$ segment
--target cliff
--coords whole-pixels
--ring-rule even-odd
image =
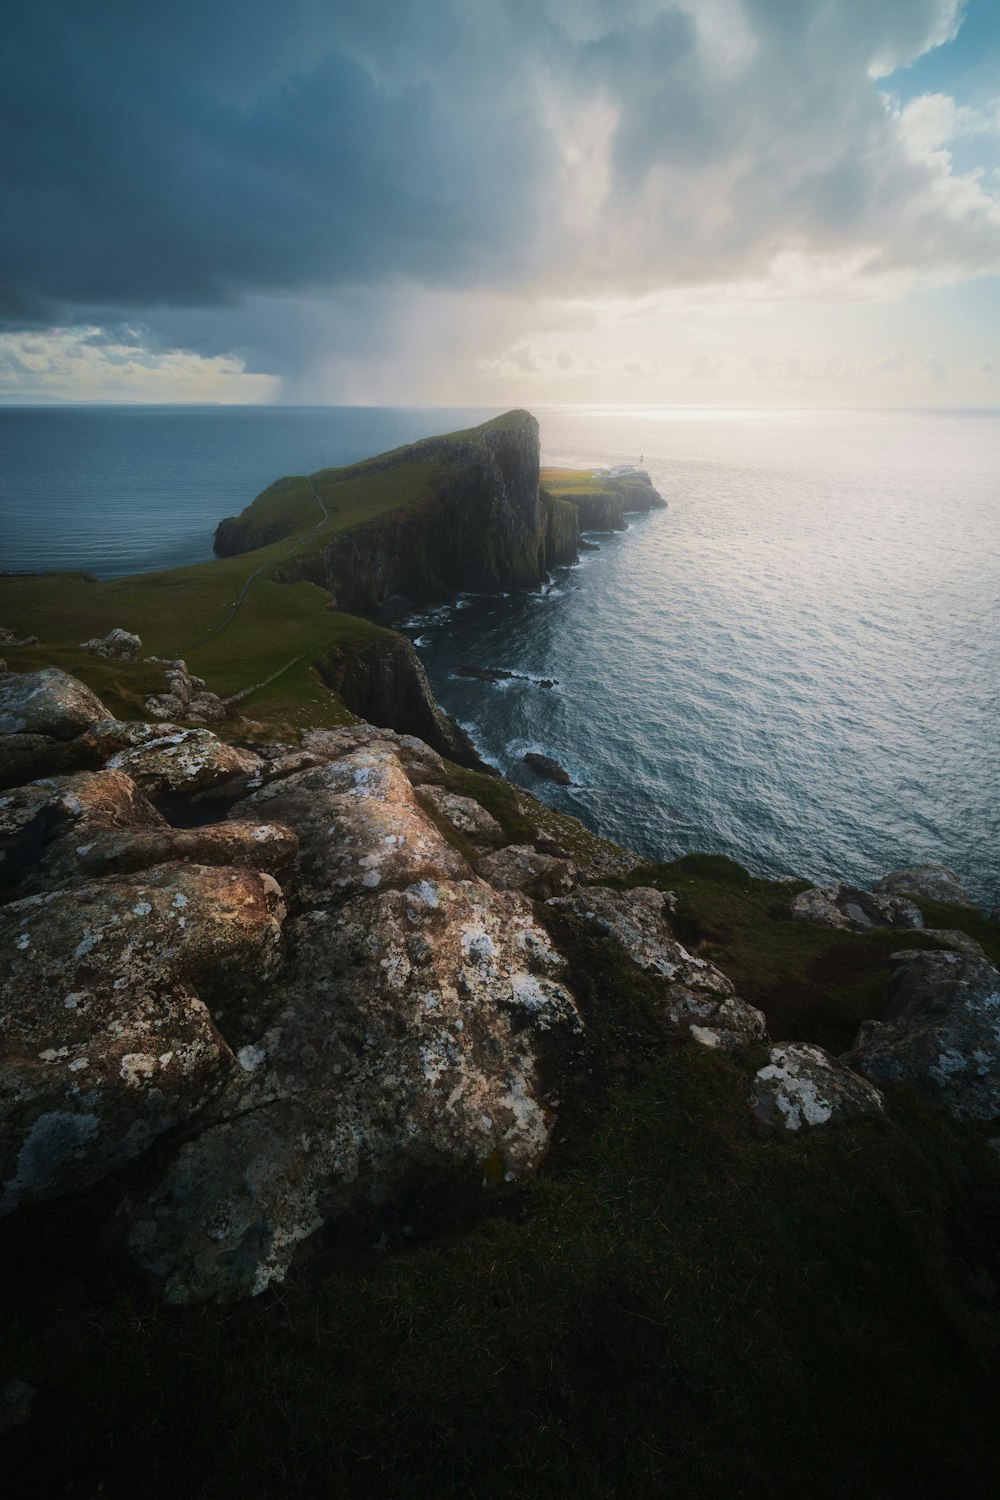
[[[541,470],[540,481],[543,493],[553,502],[571,505],[576,514],[578,530],[614,531],[627,529],[626,514],[641,513],[666,507],[666,503],[654,487],[647,472],[633,469],[620,475],[550,468]]]
[[[303,480],[286,479],[269,488],[242,513],[219,524],[214,545],[219,555],[231,556],[295,534],[303,523],[302,501],[309,488],[329,513],[329,524],[319,527],[315,539],[275,566],[271,577],[284,582],[307,580],[326,588],[344,610],[370,615],[395,594],[421,599],[442,598],[459,590],[482,591],[537,588],[550,568],[575,561],[579,534],[576,506],[539,489],[538,422],[526,411],[514,411],[467,431],[427,439],[348,468],[321,471]]]

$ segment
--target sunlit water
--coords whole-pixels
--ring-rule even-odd
[[[1000,625],[1000,415],[977,413],[733,412],[539,411],[545,461],[590,466],[643,459],[670,508],[633,521],[536,596],[461,600],[458,608],[412,617],[409,625],[440,699],[504,772],[642,853],[667,857],[692,848],[722,851],[763,872],[868,880],[901,863],[937,859],[956,866],[980,899],[1000,898]],[[105,575],[207,558],[215,520],[235,511],[276,475],[350,461],[421,435],[479,421],[484,413],[452,411],[212,409],[197,411],[0,412],[6,568],[89,567]],[[581,785],[565,790],[537,782],[520,757],[530,748],[555,755]],[[559,679],[556,690],[517,681],[494,686],[454,675],[464,663]]]

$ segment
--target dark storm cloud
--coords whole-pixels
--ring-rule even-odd
[[[764,280],[783,251],[818,261],[835,256],[867,273],[977,275],[1000,261],[1000,209],[986,179],[955,178],[947,154],[920,152],[898,107],[888,106],[876,77],[954,34],[962,0],[481,0],[28,0],[8,9],[0,57],[0,318],[8,327],[97,326],[108,344],[237,356],[251,372],[300,372],[316,345],[388,349],[417,292],[461,291],[584,299],[695,283]]]
[[[8,15],[0,72],[5,151],[0,177],[0,295],[9,322],[56,319],[70,308],[222,305],[249,292],[285,291],[406,276],[449,284],[515,272],[538,210],[546,163],[545,138],[515,89],[481,88],[475,109],[462,110],[478,71],[495,77],[503,59],[484,57],[460,6],[371,3],[366,5],[241,3],[146,5],[43,0]]]

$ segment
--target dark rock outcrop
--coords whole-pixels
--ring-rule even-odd
[[[987,959],[950,951],[913,951],[894,955],[896,967],[880,1019],[863,1022],[845,1061],[871,1078],[909,1082],[961,1119],[990,1119],[1000,1115],[1000,973]]]
[[[926,864],[893,871],[878,881],[873,888],[876,893],[921,899],[941,903],[970,907],[975,906],[966,893],[960,876],[950,868],[937,864]]]
[[[898,894],[875,894],[847,885],[841,885],[811,888],[796,895],[791,902],[791,915],[798,920],[845,930],[864,931],[882,928],[901,929],[918,929],[923,927],[923,917],[913,902]]]
[[[139,660],[142,654],[142,642],[139,636],[119,627],[112,629],[104,638],[95,638],[81,643],[81,649],[86,649],[92,654],[103,658],[117,660]]]
[[[573,785],[572,777],[554,758],[535,752],[527,752],[522,757],[523,761],[540,777],[560,785],[569,786]]]

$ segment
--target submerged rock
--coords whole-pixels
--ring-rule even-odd
[[[895,969],[881,1018],[863,1022],[845,1061],[872,1078],[910,1082],[959,1118],[988,1119],[1000,1114],[1000,972],[984,957],[972,957],[958,952],[918,951],[894,954]]]
[[[802,1128],[846,1122],[882,1112],[883,1098],[876,1088],[818,1046],[804,1043],[794,1043],[772,1047],[768,1064],[757,1072],[751,1101],[756,1120],[767,1129],[796,1131]]]
[[[522,757],[523,761],[542,778],[556,783],[560,785],[570,786],[574,784],[570,775],[558,762],[551,757],[534,752],[527,752]]]

